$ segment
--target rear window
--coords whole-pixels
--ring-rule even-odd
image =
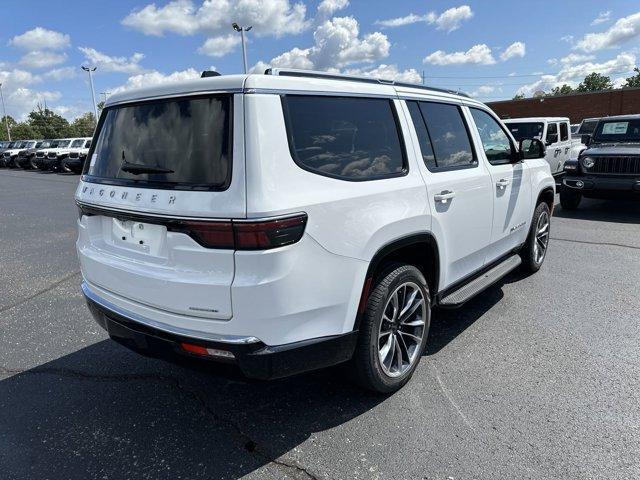
[[[401,175],[406,171],[406,162],[400,137],[394,108],[390,99],[352,98],[320,96],[304,96],[292,95],[283,97],[283,104],[291,153],[295,162],[302,168],[311,172],[340,179],[353,181],[372,180]]]
[[[222,190],[229,186],[231,175],[231,116],[232,102],[230,94],[203,97],[171,99],[108,108],[102,117],[95,142],[85,169],[87,180],[105,181],[109,183],[164,188]]]

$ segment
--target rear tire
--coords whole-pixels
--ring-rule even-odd
[[[398,390],[408,382],[420,361],[425,348],[430,322],[430,299],[428,285],[422,273],[414,266],[395,263],[386,268],[374,281],[359,330],[359,338],[350,366],[356,380],[362,387],[380,393],[390,393]]]
[[[560,203],[563,209],[568,210],[576,210],[580,203],[582,198],[582,194],[576,191],[570,190],[565,187],[561,189],[560,194]]]
[[[550,223],[551,216],[549,206],[543,202],[536,207],[528,236],[524,247],[520,253],[522,260],[523,268],[530,273],[535,273],[541,268],[547,253],[550,236]]]

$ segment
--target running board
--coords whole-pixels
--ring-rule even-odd
[[[465,284],[461,287],[440,300],[439,304],[443,306],[447,306],[451,307],[461,305],[471,298],[485,289],[512,271],[522,263],[521,257],[517,254],[514,254],[478,277],[470,282]]]

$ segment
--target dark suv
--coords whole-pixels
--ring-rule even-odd
[[[566,209],[574,209],[578,207],[582,197],[591,198],[640,198],[640,115],[626,115],[600,119],[592,135],[587,141],[587,148],[581,152],[578,160],[565,162],[565,175],[560,195],[561,206]]]
[[[18,167],[25,169],[29,169],[33,168],[32,163],[35,158],[36,151],[42,148],[47,148],[49,145],[47,141],[30,141],[25,145],[24,149],[19,152],[17,158],[15,162]]]

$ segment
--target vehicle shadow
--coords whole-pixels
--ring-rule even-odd
[[[619,223],[640,223],[640,202],[632,200],[607,200],[583,199],[578,209],[574,210],[566,210],[558,205],[554,210],[553,216],[560,218]]]
[[[520,269],[516,269],[483,292],[470,300],[461,308],[435,308],[432,313],[429,335],[425,355],[434,355],[440,351],[481,317],[505,297],[502,288],[505,284],[516,283],[527,277],[527,273]]]
[[[209,479],[238,478],[264,467],[270,471],[265,477],[290,478],[306,477],[290,452],[314,434],[350,421],[384,401],[386,397],[362,391],[346,381],[338,368],[271,382],[248,381],[228,367],[188,368],[138,356],[111,341],[103,341],[35,368],[21,372],[0,372],[15,375],[0,381],[0,460],[3,479],[51,478],[148,478],[152,479],[205,478]]]

